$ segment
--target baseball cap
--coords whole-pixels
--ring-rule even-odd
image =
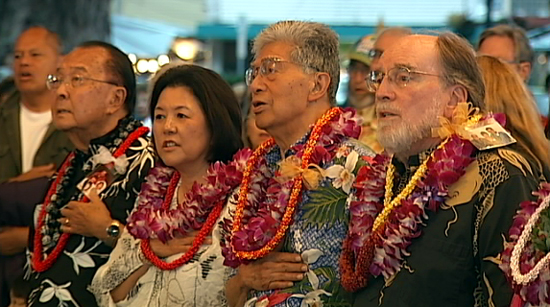
[[[355,43],[352,48],[349,54],[349,59],[358,61],[370,66],[372,60],[372,56],[368,53],[373,49],[376,39],[376,35],[372,34],[364,36]]]

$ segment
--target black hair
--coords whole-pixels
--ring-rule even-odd
[[[87,48],[98,47],[103,49],[108,52],[110,58],[106,60],[105,65],[106,70],[111,73],[116,80],[115,81],[118,85],[124,87],[127,93],[125,101],[125,107],[128,113],[132,113],[135,107],[136,101],[136,79],[131,61],[125,53],[113,45],[102,41],[88,41],[78,45],[77,48]]]
[[[151,114],[152,121],[154,122],[154,112],[160,96],[163,90],[169,87],[186,87],[190,89],[199,102],[201,108],[205,115],[208,127],[211,133],[211,146],[209,151],[208,160],[210,163],[218,161],[226,162],[230,160],[237,151],[243,147],[243,143],[241,137],[242,126],[240,106],[229,84],[219,75],[213,71],[196,65],[179,65],[166,69],[154,82],[149,105]],[[190,143],[194,140],[188,140]]]

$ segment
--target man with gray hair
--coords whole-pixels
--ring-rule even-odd
[[[400,39],[383,54],[367,80],[370,87],[376,91],[376,109],[379,127],[377,131],[379,141],[392,156],[386,158],[376,157],[370,175],[384,179],[370,182],[368,186],[371,201],[351,207],[350,231],[344,245],[341,263],[342,285],[349,291],[355,292],[353,306],[423,306],[509,306],[512,296],[512,289],[499,267],[500,257],[513,217],[521,202],[532,199],[531,191],[537,189],[539,175],[534,161],[522,154],[525,149],[518,144],[512,146],[503,144],[495,149],[477,150],[463,131],[469,127],[496,125],[497,117],[484,121],[477,117],[468,115],[476,111],[484,112],[484,83],[471,46],[463,39],[452,33],[443,33],[438,36],[412,35]]]
[[[282,21],[269,26],[256,39],[253,47],[254,59],[245,77],[252,95],[252,107],[258,127],[267,131],[273,138],[260,146],[248,161],[237,200],[231,200],[228,206],[234,218],[224,226],[226,232],[222,241],[225,264],[237,268],[237,273],[225,285],[229,306],[257,305],[282,306],[315,306],[321,304],[332,306],[349,306],[350,299],[340,286],[338,265],[343,239],[347,233],[350,202],[355,199],[356,190],[354,186],[360,168],[366,165],[372,153],[356,140],[360,133],[360,121],[353,110],[344,110],[334,107],[339,78],[338,38],[335,32],[321,23],[294,21]]]
[[[479,53],[496,57],[514,66],[518,73],[526,83],[532,71],[532,66],[534,58],[534,53],[530,44],[528,37],[523,29],[515,26],[503,25],[499,25],[485,30],[481,35],[479,40],[478,49]]]

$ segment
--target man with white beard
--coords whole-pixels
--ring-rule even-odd
[[[341,260],[342,285],[349,291],[354,292],[354,306],[510,306],[512,290],[498,266],[500,254],[514,215],[522,201],[532,199],[531,192],[537,188],[539,175],[536,171],[535,163],[521,153],[526,150],[517,144],[484,151],[476,150],[463,132],[468,124],[484,125],[501,117],[460,116],[484,111],[484,86],[474,51],[466,41],[451,33],[444,33],[438,36],[412,35],[404,37],[383,53],[368,78],[368,84],[376,93],[376,109],[378,120],[377,136],[380,143],[393,157],[375,157],[370,173],[364,175],[373,177],[369,184],[357,188],[372,196],[373,201],[353,204],[350,208],[350,227]]]

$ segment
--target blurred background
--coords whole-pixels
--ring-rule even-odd
[[[526,29],[536,54],[535,65],[529,84],[537,100],[541,113],[548,114],[548,94],[544,87],[546,77],[550,71],[548,63],[550,52],[550,20],[549,16],[550,0],[378,0],[284,0],[272,1],[250,0],[0,0],[0,79],[11,74],[11,51],[17,36],[27,27],[33,25],[43,25],[60,35],[66,52],[82,41],[96,39],[109,41],[127,53],[132,61],[140,83],[145,83],[151,74],[167,63],[177,59],[206,66],[222,74],[230,84],[242,83],[245,69],[250,61],[250,41],[270,23],[285,19],[309,20],[327,23],[339,34],[341,41],[342,79],[338,99],[341,104],[345,99],[347,86],[346,55],[353,43],[363,36],[389,26],[411,27],[415,31],[449,30],[459,33],[476,45],[479,34],[487,27],[500,23],[516,24]]]

